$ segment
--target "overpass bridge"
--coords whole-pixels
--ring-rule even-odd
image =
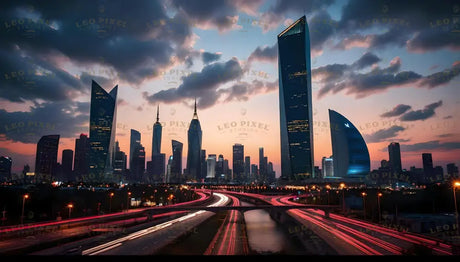
[[[298,205],[276,205],[262,204],[264,205],[240,206],[230,206],[232,205],[224,206],[169,206],[155,207],[144,210],[144,212],[150,217],[156,214],[165,212],[180,211],[194,211],[192,210],[200,211],[198,210],[210,211],[216,213],[220,211],[231,210],[236,210],[242,212],[259,209],[263,209],[269,211],[286,211],[292,209],[318,209],[323,210],[325,214],[324,217],[328,218],[331,209],[335,209],[339,207],[335,205],[316,205],[312,204]]]

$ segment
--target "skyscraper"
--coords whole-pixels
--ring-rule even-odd
[[[136,145],[134,150],[133,153],[132,161],[132,165],[130,168],[131,178],[130,180],[135,183],[142,182],[144,178],[145,164],[145,151],[144,147],[140,144]]]
[[[323,178],[332,177],[334,177],[333,166],[333,158],[331,157],[323,157],[322,160],[322,166]]]
[[[165,154],[161,153],[162,128],[162,126],[159,120],[159,105],[157,108],[157,114],[156,121],[153,126],[152,142],[152,146],[151,161],[147,162],[147,172],[150,179],[154,182],[160,182],[164,181],[165,171],[165,160],[166,162]]]
[[[245,156],[244,165],[244,175],[245,179],[247,182],[251,182],[252,181],[251,172],[251,165],[250,156]]]
[[[89,160],[90,148],[89,139],[87,135],[85,134],[80,134],[80,137],[75,140],[75,144],[74,165],[74,169],[75,175],[77,179],[81,179],[85,176],[86,177],[89,173]]]
[[[90,121],[90,134],[89,141],[90,147],[89,170],[89,181],[102,182],[115,182],[112,175],[112,160],[114,148],[116,129],[116,122],[117,102],[116,104],[118,85],[116,86],[108,93],[93,80],[92,83],[91,98]]]
[[[356,178],[363,177],[369,173],[370,169],[370,159],[367,146],[362,136],[358,130],[347,118],[333,110],[329,110],[329,114],[331,137],[333,156],[333,165],[334,167],[333,172],[335,177],[352,178]]]
[[[210,154],[207,159],[206,161],[207,165],[207,173],[206,178],[209,179],[215,179],[216,175],[216,155],[214,154]]]
[[[66,181],[73,181],[74,179],[72,174],[73,160],[73,150],[69,149],[66,149],[62,151],[62,162],[61,160],[62,166],[62,172],[63,176],[62,179],[64,179]]]
[[[434,169],[433,165],[432,154],[430,153],[422,153],[423,170],[425,177],[424,175],[425,182],[429,182],[433,179],[434,175]]]
[[[280,124],[281,156],[281,177],[285,180],[301,180],[314,177],[314,159],[312,109],[312,95],[309,32],[306,17],[303,16],[278,35],[278,52],[279,86]]]
[[[182,176],[181,178],[182,170],[182,157],[183,143],[180,142],[176,140],[172,140],[172,153],[173,153],[170,166],[170,172],[169,181],[177,183],[182,181]]]
[[[202,136],[202,132],[199,119],[198,121],[197,110],[196,102],[195,100],[194,113],[193,118],[190,124],[188,131],[188,144],[187,163],[186,170],[188,175],[190,179],[193,179],[198,181],[201,180],[201,158]]]
[[[130,132],[130,151],[129,160],[130,158],[129,165],[129,169],[132,170],[134,165],[133,162],[134,153],[137,149],[137,147],[140,147],[141,143],[141,136],[140,132],[134,129],[131,129]]]
[[[118,141],[116,141],[115,145],[115,150],[113,168],[114,174],[119,175],[120,177],[125,174],[127,166],[127,157],[125,153],[126,152],[121,151],[119,145]]]
[[[244,145],[238,143],[233,145],[233,159],[232,163],[233,167],[232,166],[233,172],[233,180],[237,182],[242,182],[247,178],[244,178]]]
[[[396,142],[393,142],[388,145],[389,161],[391,172],[396,173],[401,173],[402,171],[401,157],[400,148],[400,144]]]
[[[36,158],[35,165],[35,175],[38,179],[42,181],[49,182],[53,181],[56,177],[56,172],[58,149],[60,135],[46,135],[42,136],[37,144]]]
[[[159,121],[159,105],[157,108],[157,114],[156,121],[153,126],[152,145],[152,162],[153,160],[153,156],[161,153],[161,148],[162,130],[162,126],[160,122]]]
[[[4,182],[5,181],[9,181],[11,178],[11,174],[12,160],[10,157],[0,156],[0,181]]]
[[[266,177],[266,167],[264,164],[264,149],[263,147],[259,147],[259,158],[258,175],[258,179],[257,177],[258,182],[262,182],[265,181]]]

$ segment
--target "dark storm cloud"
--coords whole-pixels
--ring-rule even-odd
[[[259,94],[263,94],[271,92],[278,90],[278,80],[271,82],[265,82],[257,80],[253,80],[251,83],[243,82],[236,83],[236,84],[229,88],[219,90],[219,93],[226,96],[224,102],[237,101],[246,101],[252,96]]]
[[[405,130],[405,128],[400,126],[391,126],[390,128],[384,129],[379,130],[372,134],[367,135],[363,135],[367,143],[376,143],[384,141],[391,138],[393,141],[398,134],[398,133],[404,130]]]
[[[456,63],[450,68],[427,76],[421,81],[420,86],[427,86],[430,88],[436,87],[450,82],[453,78],[457,77],[460,73],[460,63]]]
[[[431,141],[413,144],[407,145],[408,144],[403,144],[399,147],[401,147],[401,151],[408,152],[416,152],[424,150],[457,150],[460,146],[460,142],[441,142],[437,140],[433,140],[435,141]]]
[[[240,0],[171,0],[172,6],[184,13],[191,24],[204,28],[216,28],[220,31],[224,31],[230,29],[238,23],[238,12],[240,11],[248,13],[255,13],[262,2],[261,0],[244,1]]]
[[[310,46],[313,52],[319,52],[323,50],[325,42],[334,34],[337,26],[337,21],[333,20],[327,12],[323,10],[319,10],[310,20],[307,21],[308,23],[310,38]]]
[[[277,0],[273,5],[269,7],[268,11],[262,14],[261,19],[261,25],[264,30],[269,30],[278,27],[283,20],[291,14],[306,14],[306,15],[314,13],[316,11],[329,6],[335,1],[333,0]]]
[[[177,12],[174,17],[168,17],[162,1],[136,1],[128,3],[122,0],[106,2],[82,1],[54,1],[38,2],[34,1],[8,2],[1,9],[3,27],[0,33],[2,39],[1,48],[13,56],[13,60],[19,60],[23,52],[27,52],[31,57],[46,55],[50,57],[66,57],[73,63],[78,65],[89,66],[98,64],[115,70],[118,77],[131,83],[138,84],[147,79],[158,75],[161,70],[172,65],[171,57],[175,57],[178,62],[184,62],[191,51],[190,40],[192,34],[190,25],[183,12]],[[22,27],[17,24],[19,20],[26,21]],[[30,36],[24,33],[30,31],[34,31]],[[30,17],[40,18],[32,21]]]
[[[410,105],[398,104],[398,105],[394,107],[391,111],[386,112],[380,115],[382,117],[392,117],[401,115],[407,111],[407,110],[411,109],[411,107]]]
[[[72,138],[83,132],[87,133],[88,129],[87,125],[89,117],[89,103],[72,103],[61,101],[63,102],[53,102],[40,104],[36,104],[30,108],[30,112],[8,112],[0,108],[0,119],[2,119],[2,124],[0,127],[0,134],[5,136],[5,140],[16,141],[26,143],[37,143],[41,136],[51,134],[58,134],[63,138]]]
[[[0,72],[2,73],[0,79],[0,98],[8,100],[12,102],[23,102],[27,100],[42,99],[48,101],[60,101],[68,99],[80,93],[84,93],[89,90],[75,77],[46,61],[42,60],[37,57],[25,56],[26,57],[19,56],[15,53],[4,50],[0,52]]]
[[[316,77],[317,76],[323,79],[323,81],[327,82],[341,78],[344,74],[349,68],[349,66],[345,64],[332,64],[324,66],[323,66],[312,70],[312,75]]]
[[[194,72],[182,78],[182,84],[177,88],[172,88],[160,91],[151,95],[144,93],[144,98],[149,102],[155,104],[158,102],[170,103],[183,102],[183,100],[188,98],[191,99],[197,98],[199,102],[200,108],[212,106],[217,100],[219,98],[218,89],[221,85],[231,81],[237,80],[243,76],[244,72],[236,58],[234,58],[225,62],[216,62],[205,66],[201,72]]]
[[[352,66],[356,68],[358,70],[371,66],[376,63],[380,62],[382,60],[374,54],[370,52],[366,52],[363,56],[353,63]]]
[[[276,42],[273,46],[270,46],[258,47],[252,52],[248,58],[248,62],[257,61],[261,61],[276,62],[278,58],[278,46]]]
[[[223,54],[217,53],[203,52],[202,55],[202,60],[204,64],[208,64],[212,62],[214,62],[220,59],[222,55]]]
[[[428,105],[424,107],[424,109],[414,111],[410,111],[401,116],[400,119],[402,121],[410,121],[425,120],[435,115],[435,109],[441,106],[442,104],[442,100],[439,101]]]

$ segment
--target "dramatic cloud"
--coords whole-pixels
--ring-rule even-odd
[[[457,150],[460,146],[460,142],[441,142],[437,140],[433,140],[435,141],[431,141],[413,144],[409,145],[403,144],[401,146],[401,151],[408,152],[417,152],[427,150],[425,151],[432,150]]]
[[[74,138],[81,132],[88,133],[89,109],[89,103],[70,102],[57,102],[37,104],[31,107],[29,112],[8,112],[0,108],[0,119],[2,119],[2,124],[0,127],[0,135],[4,135],[6,140],[15,141],[26,143],[37,143],[41,136],[52,134],[58,134],[63,138]]]
[[[333,0],[277,0],[274,5],[270,6],[269,10],[267,12],[263,13],[260,19],[261,21],[260,25],[261,25],[264,31],[271,30],[277,28],[285,18],[289,14],[310,14],[314,12],[330,5],[335,1]]]
[[[398,105],[394,107],[391,111],[386,112],[379,116],[384,117],[392,117],[401,115],[407,111],[407,110],[411,109],[411,106],[402,104],[398,104]]]
[[[14,70],[30,70],[36,72],[42,57],[47,57],[49,66],[55,68],[48,69],[51,76],[65,73],[60,66],[60,61],[67,61],[78,67],[85,67],[99,66],[116,72],[116,77],[134,84],[139,84],[147,79],[155,77],[161,72],[179,62],[184,62],[192,50],[190,44],[193,37],[190,24],[182,12],[178,12],[172,17],[167,16],[165,8],[160,1],[135,1],[128,5],[123,1],[111,1],[107,4],[90,1],[74,1],[65,3],[61,1],[50,1],[38,4],[34,1],[21,1],[21,3],[13,1],[4,4],[0,13],[5,30],[0,30],[2,53],[0,53],[2,66],[8,68],[7,72]],[[25,68],[18,69],[16,65],[24,59],[24,53],[32,63]],[[27,21],[20,26],[15,21]],[[40,78],[40,74],[34,73],[35,77]],[[57,82],[53,87],[61,87]],[[44,85],[39,88],[52,88]],[[73,84],[74,88],[82,84]],[[57,95],[62,90],[57,90]],[[65,89],[61,93],[67,93]],[[33,100],[31,96],[27,99]]]
[[[236,27],[238,20],[238,11],[241,11],[251,15],[254,15],[262,2],[261,0],[255,0],[247,1],[239,0],[235,1],[231,0],[171,0],[172,7],[173,6],[184,13],[190,23],[197,27],[205,29],[216,28],[221,32],[229,30]]]
[[[411,71],[405,71],[399,72],[401,61],[399,57],[394,58],[388,67],[381,69],[375,66],[371,71],[364,73],[358,73],[353,69],[367,67],[373,62],[380,59],[372,54],[366,53],[351,65],[338,64],[328,65],[312,70],[312,77],[320,80],[323,85],[318,94],[318,99],[324,96],[328,93],[337,93],[343,90],[349,95],[355,95],[356,98],[362,98],[377,93],[382,92],[390,88],[412,83],[414,83],[423,76]]]
[[[442,100],[438,101],[438,102],[427,105],[424,109],[414,111],[410,111],[401,116],[400,119],[402,121],[410,121],[425,120],[435,115],[435,109],[441,106],[442,104]]]
[[[213,105],[219,97],[218,91],[217,90],[222,84],[239,79],[243,76],[244,72],[240,65],[239,61],[235,58],[234,58],[224,63],[220,63],[218,62],[210,64],[204,67],[201,72],[194,72],[182,78],[182,83],[178,88],[174,88],[163,90],[151,95],[144,93],[144,96],[149,102],[154,104],[158,102],[170,103],[183,102],[183,100],[187,98],[192,99],[197,98],[201,108],[205,108]]]
[[[221,53],[215,53],[203,52],[202,55],[202,60],[204,64],[208,64],[215,61],[219,60],[222,55]]]
[[[404,130],[405,130],[405,128],[400,126],[391,126],[390,128],[384,129],[379,130],[372,134],[366,135],[364,135],[365,141],[368,143],[376,143],[380,142],[385,141],[390,138],[391,138],[393,141],[398,134],[398,133]]]
[[[450,68],[427,76],[420,82],[420,86],[427,86],[430,88],[436,87],[450,82],[453,78],[457,77],[460,73],[460,63],[456,63]]]
[[[358,70],[371,66],[381,61],[381,59],[374,54],[370,52],[366,52],[363,56],[353,63],[352,66]]]
[[[278,46],[276,42],[273,46],[270,46],[258,47],[252,52],[248,58],[248,62],[250,63],[253,61],[259,61],[276,62],[278,58]]]

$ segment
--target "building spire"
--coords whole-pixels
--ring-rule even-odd
[[[159,105],[157,105],[157,117],[156,122],[159,122]]]
[[[196,99],[195,97],[194,111],[193,119],[198,119],[197,112],[197,108]]]

